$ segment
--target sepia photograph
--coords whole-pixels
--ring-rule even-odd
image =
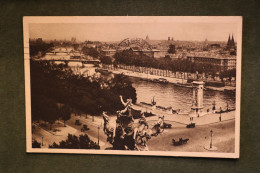
[[[29,16],[23,18],[26,110],[26,151],[32,153],[64,153],[99,154],[136,155],[229,158],[239,158],[240,120],[241,69],[242,31],[242,17],[238,16],[136,16],[97,16],[75,17],[37,17]]]

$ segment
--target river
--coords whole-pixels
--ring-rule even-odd
[[[142,80],[138,78],[130,77],[131,81],[133,82],[133,86],[136,90],[137,96],[137,103],[143,102],[150,103],[153,97],[155,97],[156,105],[166,107],[170,106],[174,109],[180,109],[183,111],[190,111],[192,104],[192,88],[188,88],[174,85],[169,83],[169,84],[156,83]],[[226,93],[220,91],[204,90],[204,95],[203,100],[204,110],[208,109],[212,109],[212,105],[215,100],[216,107],[217,111],[220,107],[225,110],[228,104],[229,108],[235,108],[235,95]],[[82,66],[81,63],[75,62],[70,62],[69,67],[73,68]],[[86,68],[80,68],[82,72],[90,67]]]
[[[155,98],[156,104],[157,105],[167,107],[172,106],[174,110],[175,109],[180,109],[184,111],[190,111],[192,104],[192,88],[188,88],[184,87],[176,86],[172,84],[165,84],[157,83],[146,81],[141,80],[137,78],[131,78],[132,82],[133,82],[133,86],[136,90],[137,96],[137,103],[143,102],[150,103],[154,95]],[[224,92],[208,90],[204,90],[204,98],[203,96],[204,104],[204,109],[211,109],[212,107],[213,102],[215,101],[217,109],[222,108],[222,111],[226,109],[228,102],[229,107],[235,107],[235,100],[236,100],[234,95],[225,93]]]

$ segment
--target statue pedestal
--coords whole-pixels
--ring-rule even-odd
[[[209,151],[217,151],[217,147],[213,146],[210,148],[210,146],[206,145],[208,146],[204,146],[204,150],[205,149]]]

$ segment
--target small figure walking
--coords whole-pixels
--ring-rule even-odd
[[[220,113],[219,120],[221,123],[221,118],[222,108],[220,106]]]

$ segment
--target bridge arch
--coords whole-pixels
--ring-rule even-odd
[[[122,49],[131,48],[137,48],[141,50],[148,49],[148,50],[152,50],[152,47],[148,42],[141,38],[127,38],[123,40],[118,44],[118,47]]]

